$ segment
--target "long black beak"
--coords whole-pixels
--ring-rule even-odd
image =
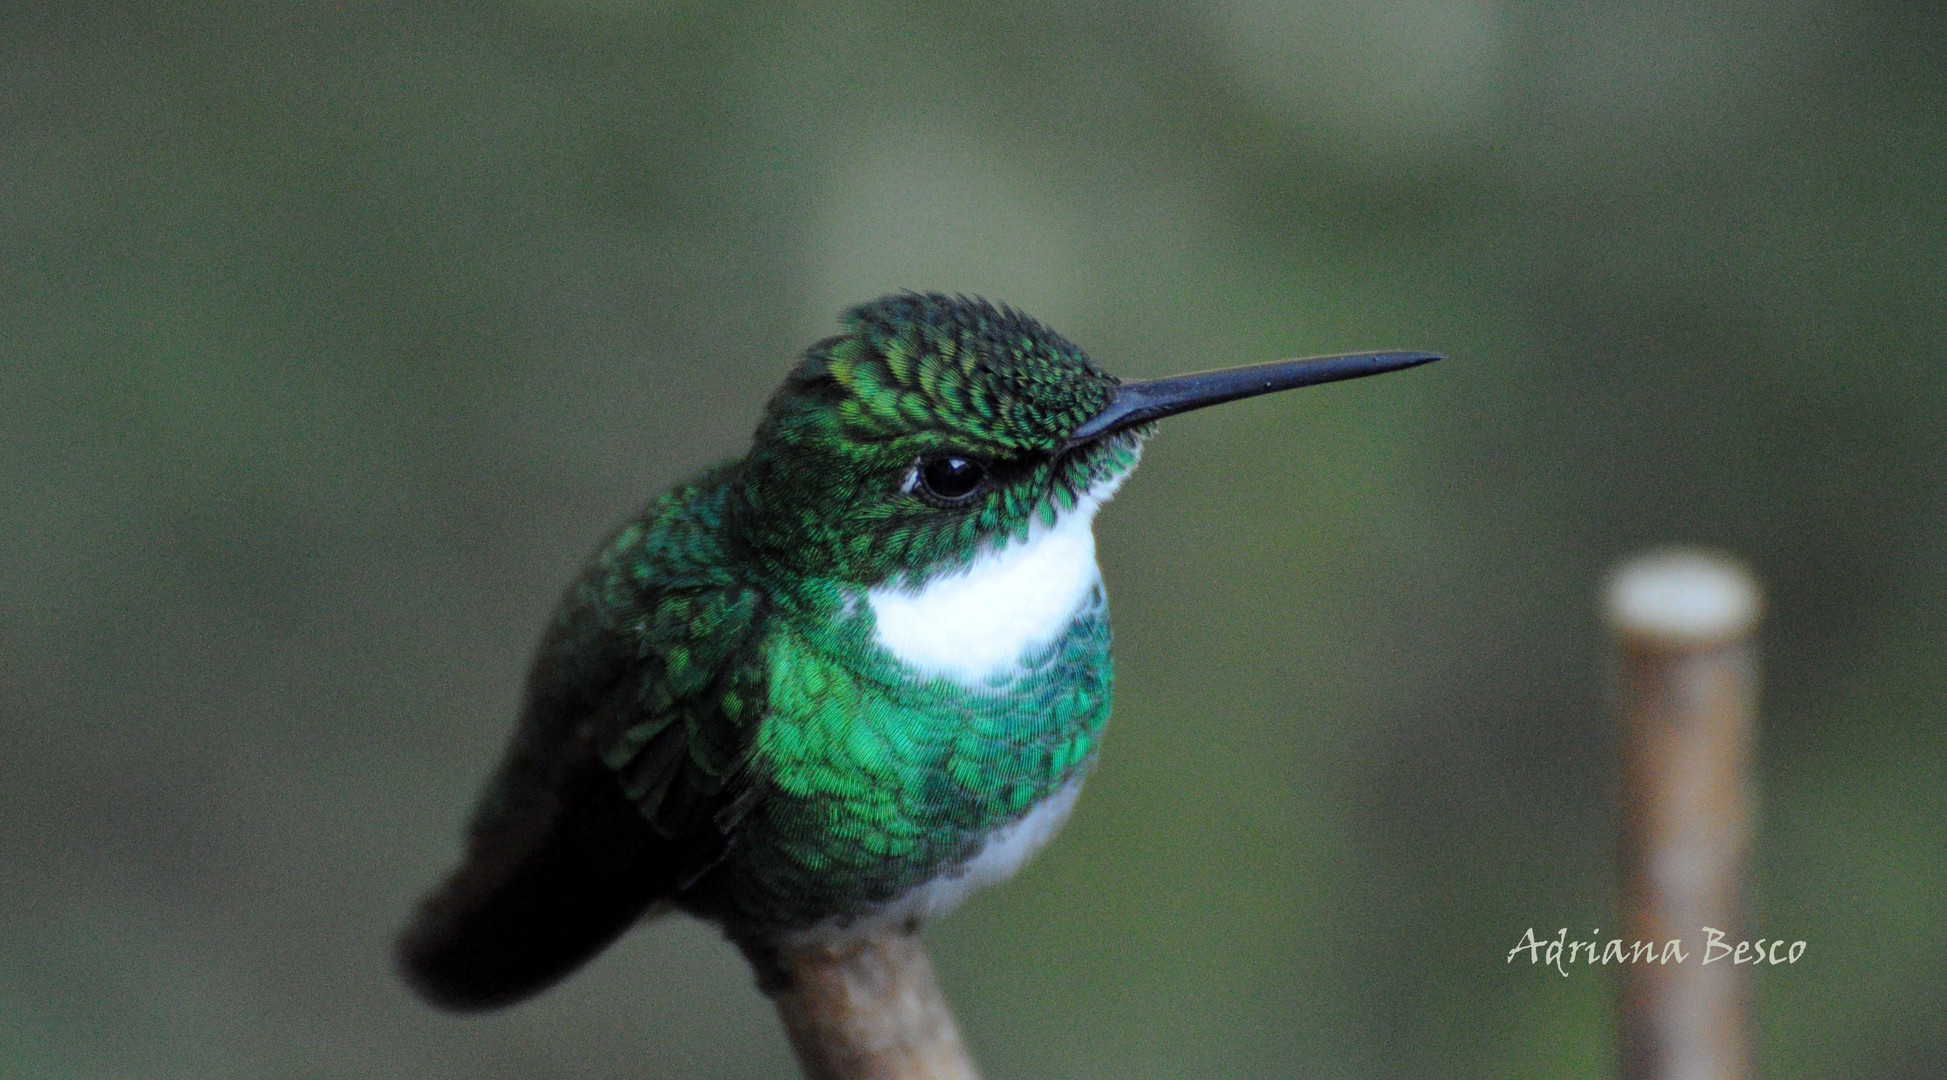
[[[1138,426],[1164,417],[1208,406],[1268,393],[1394,371],[1440,360],[1440,355],[1417,352],[1380,352],[1279,361],[1119,384],[1106,407],[1076,429],[1068,439],[1071,447],[1108,434]]]

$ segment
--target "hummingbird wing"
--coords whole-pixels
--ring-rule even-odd
[[[760,593],[729,579],[714,551],[715,531],[694,487],[666,496],[617,535],[565,596],[530,670],[525,703],[512,743],[476,810],[461,866],[424,901],[399,941],[398,954],[407,982],[432,1003],[458,1010],[490,1009],[526,998],[576,970],[663,900],[669,899],[721,859],[731,833],[762,790],[744,766],[765,701],[765,677],[759,653],[764,612]]]

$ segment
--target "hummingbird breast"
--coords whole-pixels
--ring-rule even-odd
[[[1094,558],[1088,504],[915,589],[879,588],[827,621],[787,619],[766,646],[770,706],[753,748],[752,769],[764,778],[764,790],[723,861],[683,898],[691,910],[721,920],[738,936],[774,939],[839,936],[892,922],[913,922],[944,912],[977,887],[1009,876],[1058,829],[1073,803],[1109,713],[1112,676],[1107,608]]]
[[[1072,810],[1084,783],[1081,769],[1017,819],[986,832],[970,856],[948,864],[929,879],[906,890],[902,895],[855,913],[836,915],[810,926],[783,935],[791,942],[828,941],[910,928],[947,913],[981,888],[1010,878],[1055,836]]]

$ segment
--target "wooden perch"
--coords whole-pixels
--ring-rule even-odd
[[[1752,750],[1755,737],[1758,671],[1753,635],[1760,611],[1759,586],[1740,564],[1689,550],[1643,555],[1622,565],[1611,580],[1606,613],[1615,637],[1621,702],[1621,898],[1625,940],[1661,943],[1680,938],[1690,951],[1682,963],[1629,963],[1620,968],[1620,1075],[1626,1080],[1742,1080],[1749,1076],[1749,1037],[1743,969],[1725,959],[1704,963],[1705,927],[1716,928],[1729,942],[1741,941],[1746,887],[1746,857],[1753,820]]]
[[[917,933],[896,933],[848,942],[748,950],[762,986],[773,999],[807,1080],[979,1080],[956,1025],[935,980],[930,960]]]

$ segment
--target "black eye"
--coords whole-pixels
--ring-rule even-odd
[[[979,463],[964,457],[942,456],[923,460],[918,467],[919,484],[927,494],[943,501],[953,502],[968,498],[978,489],[986,474],[985,468]]]

